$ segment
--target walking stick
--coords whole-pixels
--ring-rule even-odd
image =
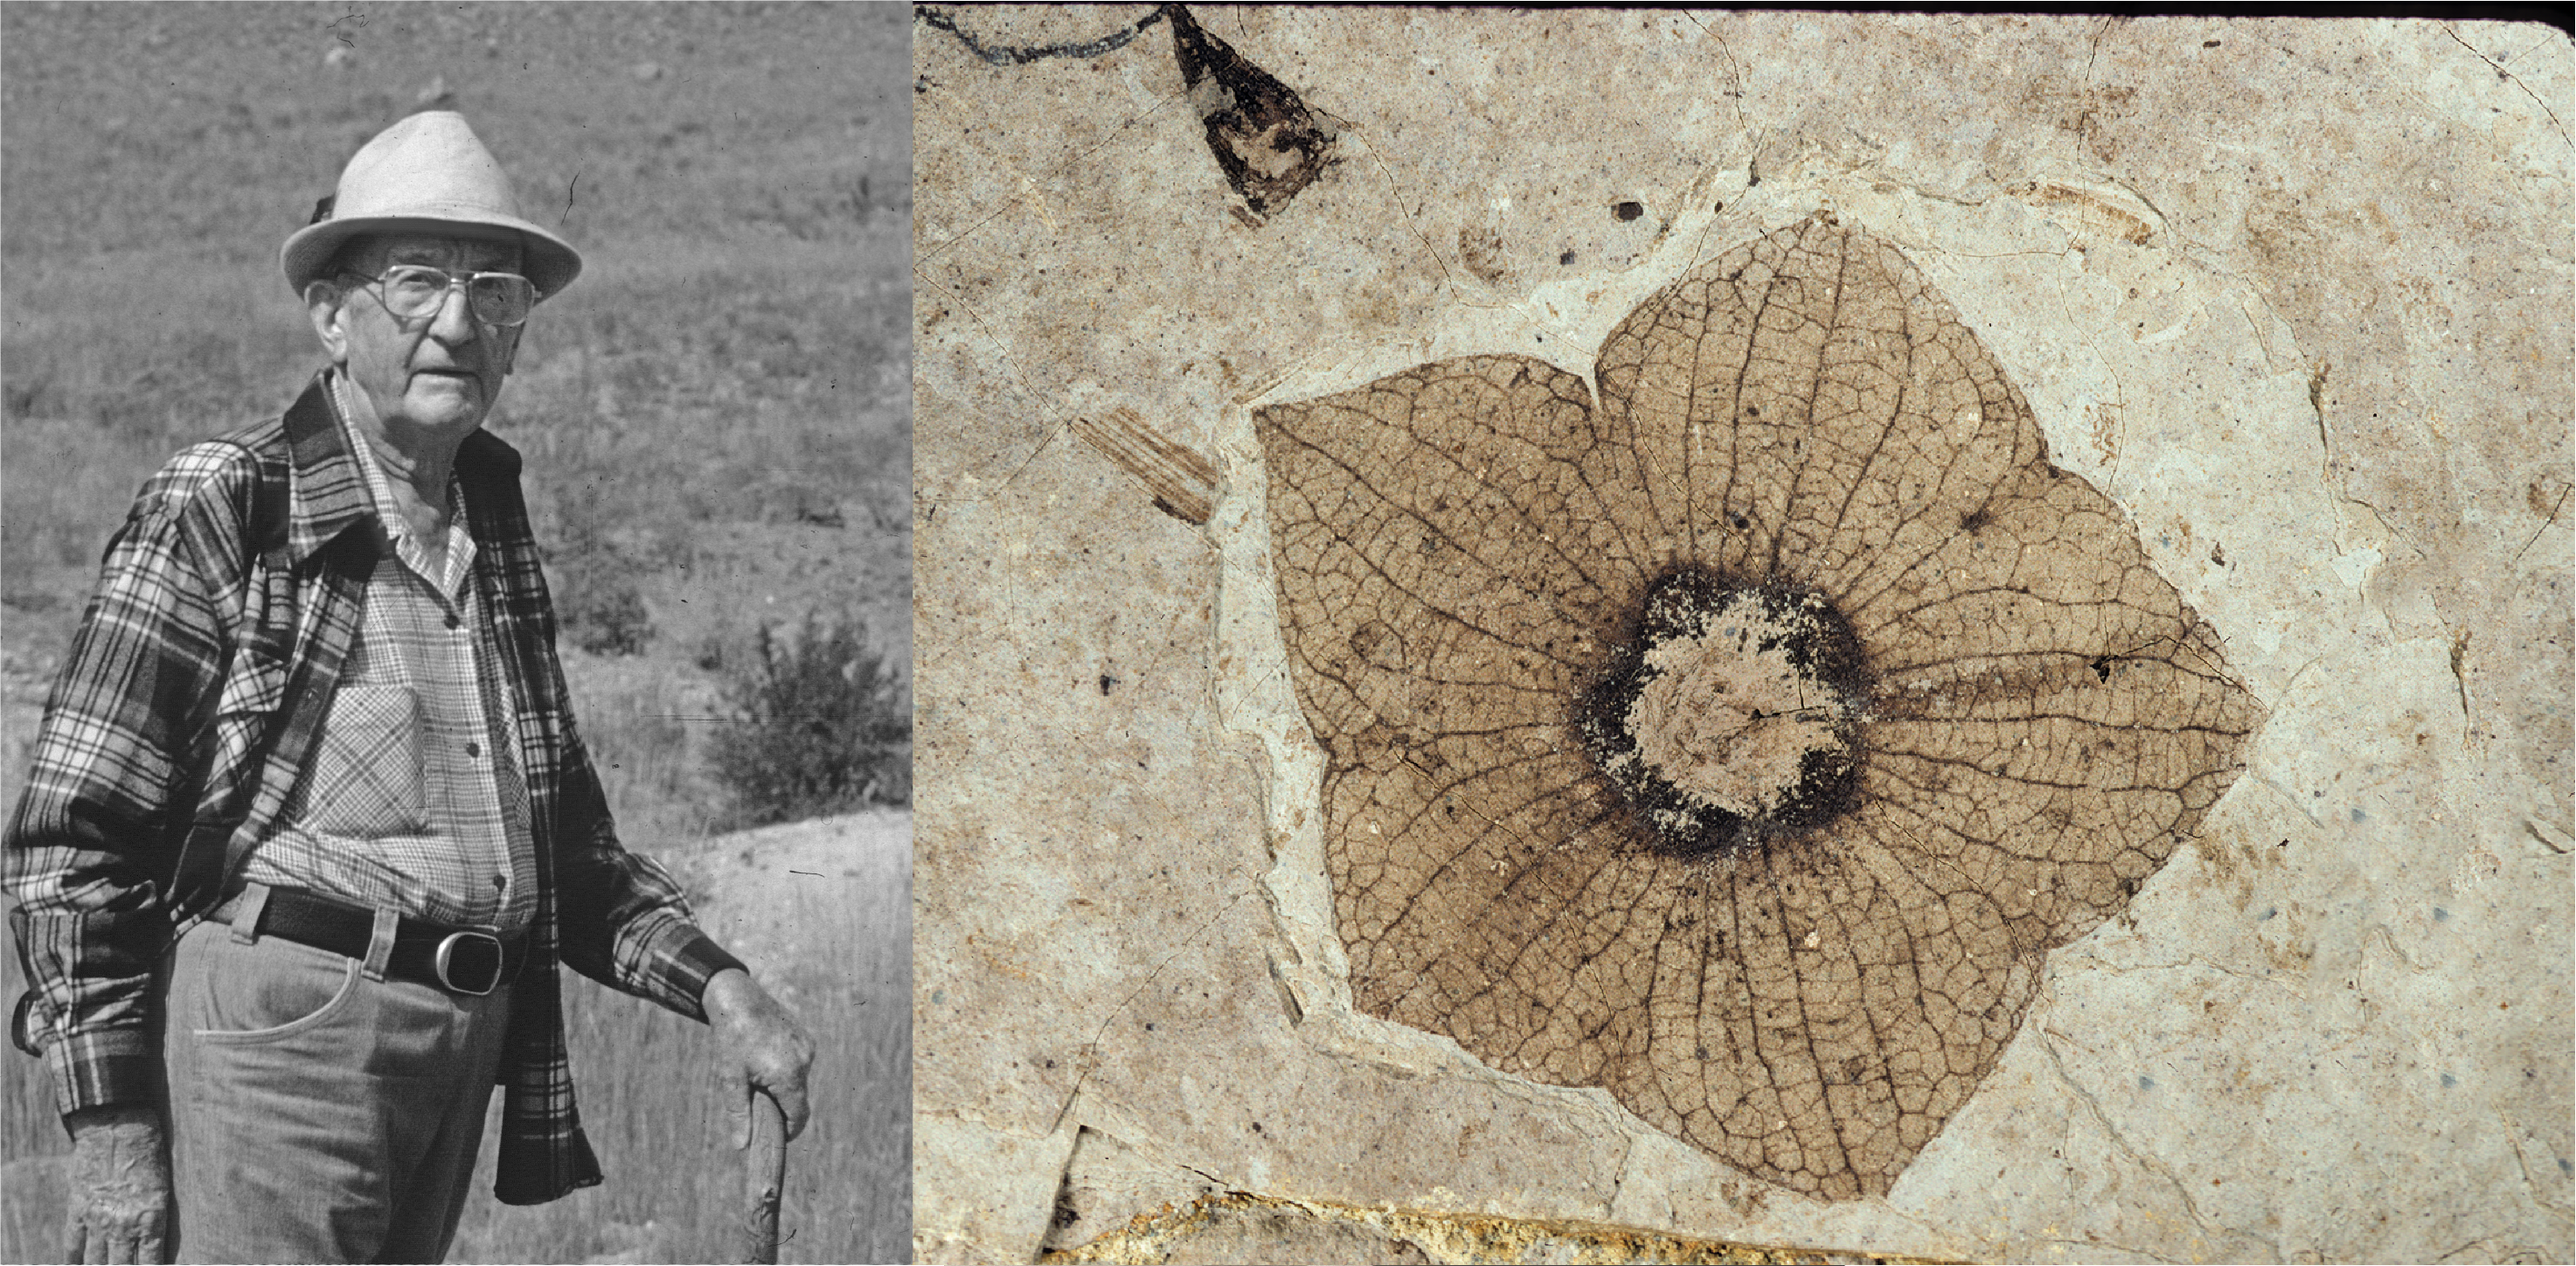
[[[779,1216],[783,1193],[787,1139],[782,1109],[764,1090],[752,1094],[752,1138],[748,1153],[746,1180],[746,1256],[741,1260],[766,1266],[776,1263],[779,1240]]]

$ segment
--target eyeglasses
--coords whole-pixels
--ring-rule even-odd
[[[459,273],[427,265],[393,265],[375,279],[364,279],[378,284],[383,305],[395,319],[407,321],[434,316],[443,306],[450,291],[461,286],[467,296],[469,314],[480,324],[512,328],[525,323],[538,297],[532,281],[516,273],[494,272]]]

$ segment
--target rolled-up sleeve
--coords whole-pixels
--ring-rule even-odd
[[[29,778],[0,847],[0,880],[14,902],[10,922],[35,1001],[29,1027],[51,1066],[59,1111],[150,1101],[158,1094],[160,1055],[151,980],[171,932],[162,892],[219,737],[216,725],[231,629],[225,613],[239,611],[241,527],[254,473],[239,446],[215,443],[183,451],[148,482],[106,552],[101,577],[52,690],[33,749]]]

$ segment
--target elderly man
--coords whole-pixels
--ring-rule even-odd
[[[533,306],[574,280],[582,263],[570,244],[519,216],[506,176],[458,114],[405,117],[354,155],[331,202],[283,245],[282,264],[332,362],[282,416],[183,451],[147,483],[107,553],[102,579],[49,701],[29,784],[4,843],[14,928],[31,987],[16,1028],[48,1058],[74,1150],[69,1228],[83,1261],[439,1260],[459,1222],[492,1085],[506,1086],[496,1190],[503,1202],[538,1203],[601,1180],[575,1111],[559,1002],[557,962],[714,1027],[738,1145],[748,1140],[750,1095],[766,1091],[801,1131],[810,1041],[735,959],[701,935],[666,872],[621,848],[571,713],[512,449],[482,430]]]

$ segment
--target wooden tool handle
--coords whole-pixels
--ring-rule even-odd
[[[783,1197],[787,1137],[782,1109],[765,1091],[756,1091],[751,1095],[752,1137],[747,1153],[745,1200],[746,1262],[767,1265],[777,1262],[780,1208]]]

